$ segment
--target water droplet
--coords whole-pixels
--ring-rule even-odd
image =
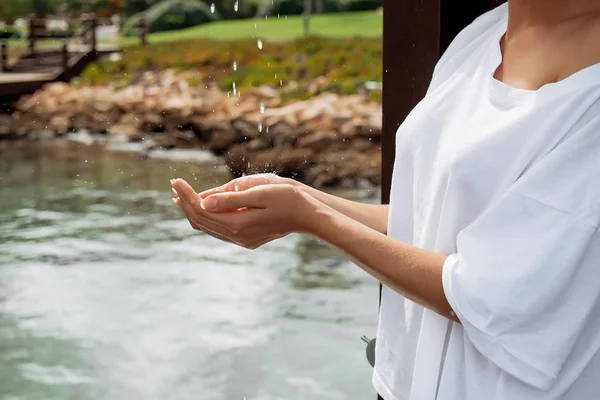
[[[261,124],[259,121],[258,127],[258,131],[261,132],[262,132],[263,128],[262,122]]]
[[[263,114],[264,114],[265,110],[265,106],[263,101],[261,101],[260,104],[260,113]]]
[[[210,11],[211,9],[211,13],[214,13],[215,11],[215,5],[213,2],[211,5]]]
[[[237,93],[237,89],[236,84],[237,83],[233,82],[233,95],[235,96]]]
[[[263,48],[263,44],[261,40],[259,39],[257,42],[258,48],[261,49]]]
[[[237,12],[238,12],[239,6],[239,1],[236,0],[234,4],[234,11]]]
[[[233,70],[236,71],[237,69],[237,62],[233,62]]]

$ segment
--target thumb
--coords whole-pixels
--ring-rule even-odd
[[[263,209],[267,207],[264,198],[264,191],[259,188],[253,188],[248,190],[237,192],[229,192],[213,194],[203,199],[201,205],[205,210],[213,212],[221,212],[234,211],[243,208]]]

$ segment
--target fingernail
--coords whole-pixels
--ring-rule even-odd
[[[172,185],[174,183],[176,179],[171,179],[170,182]]]
[[[177,199],[173,198],[172,197],[172,201],[176,204],[177,204]]]
[[[216,198],[208,198],[202,200],[202,205],[204,209],[209,210],[215,210],[217,207],[217,203],[218,203]]]

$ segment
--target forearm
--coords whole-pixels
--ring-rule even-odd
[[[368,228],[345,216],[329,207],[314,203],[312,215],[309,219],[307,233],[338,249],[358,265],[381,282],[406,297],[448,318],[458,322],[445,296],[442,284],[442,269],[447,256],[417,248],[400,242],[372,229]]]
[[[383,234],[387,234],[387,226],[389,206],[385,205],[366,204],[346,199],[323,192],[309,186],[293,181],[293,185],[302,191],[340,213],[374,230]]]

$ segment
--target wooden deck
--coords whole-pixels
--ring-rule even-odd
[[[8,62],[16,57],[10,57],[11,46],[8,41],[1,42],[0,51],[0,105],[10,103],[20,96],[32,93],[41,88],[49,82],[62,81],[66,82],[82,73],[89,64],[104,56],[120,52],[122,48],[113,44],[98,43],[97,30],[99,21],[95,16],[85,15],[81,17],[81,23],[72,30],[78,33],[65,40],[60,48],[37,48],[36,42],[47,39],[49,34],[46,30],[46,24],[44,20],[30,19],[28,37],[29,47],[27,53],[23,54],[14,62]],[[147,24],[141,20],[139,31],[142,44],[146,45]]]

